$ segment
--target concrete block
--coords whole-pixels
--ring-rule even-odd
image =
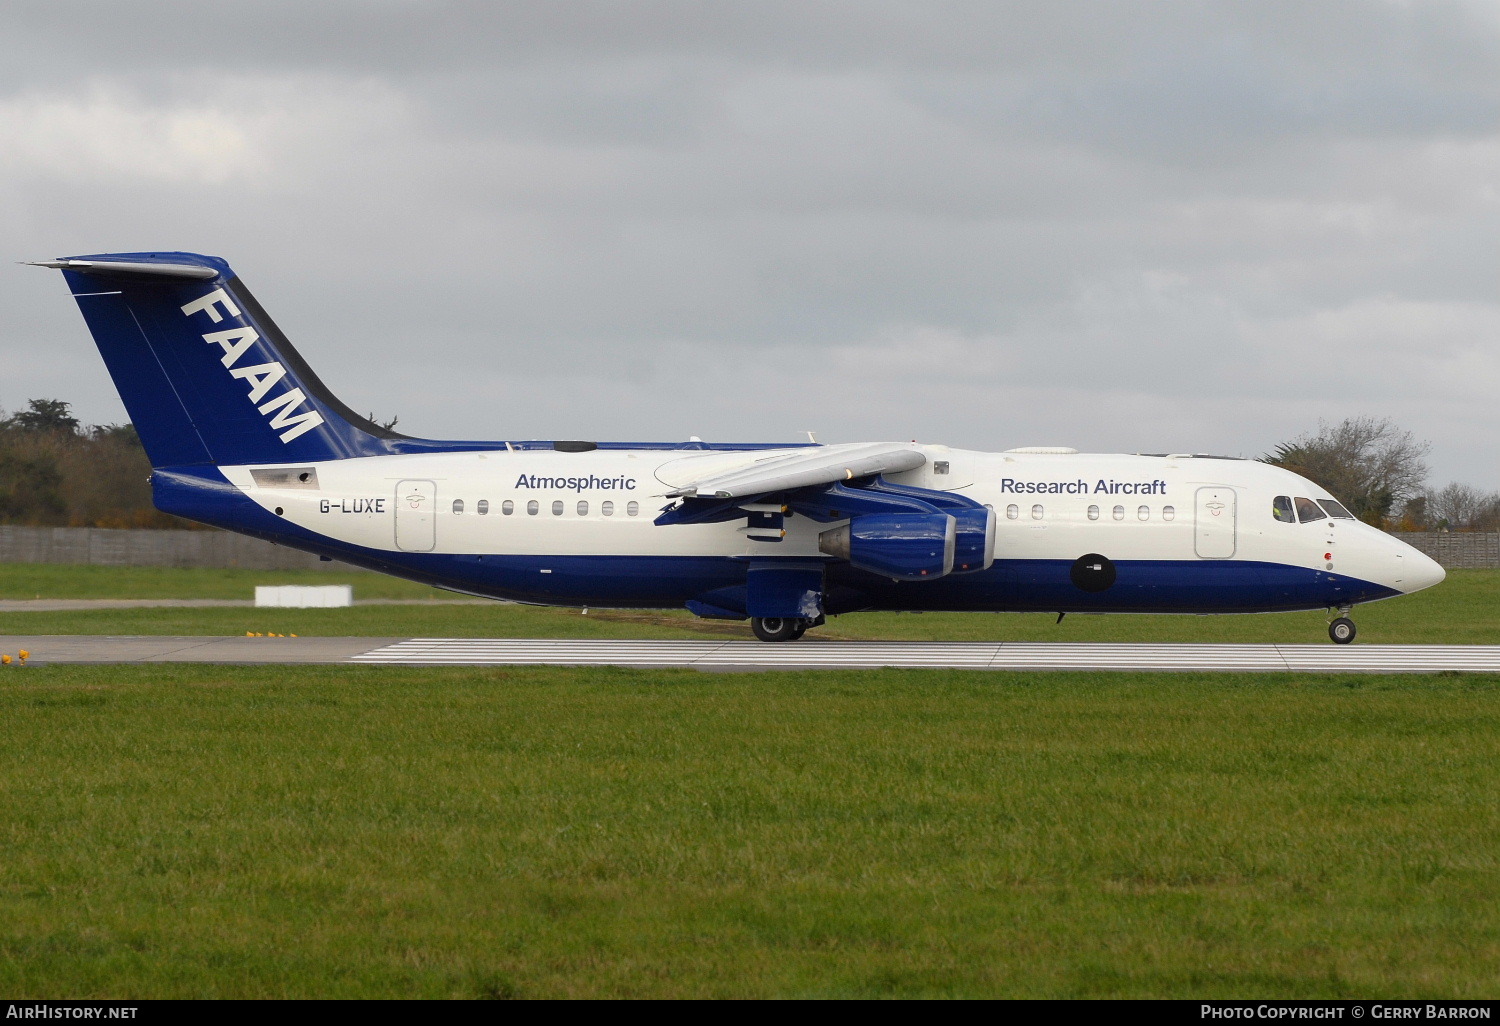
[[[352,607],[352,585],[333,585],[329,586],[257,586],[255,590],[255,606],[260,607],[307,608]]]

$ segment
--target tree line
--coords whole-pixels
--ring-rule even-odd
[[[133,528],[157,528],[195,526],[153,508],[149,481],[151,467],[133,425],[83,425],[71,412],[70,403],[53,399],[32,399],[26,409],[7,416],[0,410],[0,523],[22,525]]]
[[[0,409],[0,524],[150,528],[197,526],[155,510],[151,502],[150,465],[133,425],[83,425],[72,415],[69,403],[54,399],[31,399],[26,409],[7,416]],[[1500,531],[1500,492],[1485,493],[1459,481],[1434,490],[1427,485],[1429,444],[1385,418],[1354,417],[1335,424],[1321,423],[1317,430],[1280,444],[1261,461],[1299,473],[1327,489],[1363,521],[1390,530],[1419,531]]]
[[[1487,493],[1458,481],[1435,490],[1427,485],[1429,444],[1385,418],[1351,417],[1336,424],[1320,422],[1318,429],[1278,445],[1273,452],[1261,457],[1262,461],[1291,470],[1323,486],[1361,520],[1391,531],[1500,531],[1500,492]]]

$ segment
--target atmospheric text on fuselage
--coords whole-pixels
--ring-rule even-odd
[[[603,478],[592,475],[580,477],[556,477],[522,474],[516,482],[515,489],[539,489],[562,490],[581,492],[588,490],[633,490],[637,483],[635,478],[620,476]]]

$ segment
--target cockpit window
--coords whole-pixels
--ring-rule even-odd
[[[1356,519],[1342,504],[1335,500],[1329,499],[1318,500],[1319,505],[1328,513],[1330,517],[1341,519]]]
[[[1273,515],[1276,521],[1287,523],[1296,523],[1296,517],[1293,510],[1292,499],[1288,496],[1278,496],[1273,499]]]
[[[1299,520],[1303,523],[1324,519],[1328,516],[1317,504],[1310,499],[1298,496],[1294,500]]]

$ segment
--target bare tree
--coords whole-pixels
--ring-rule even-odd
[[[1425,494],[1424,510],[1426,523],[1431,527],[1444,530],[1463,530],[1484,531],[1500,529],[1500,493],[1484,493],[1466,484],[1454,482],[1441,489]]]
[[[1403,430],[1387,418],[1353,417],[1334,425],[1320,421],[1318,430],[1277,446],[1274,452],[1261,457],[1263,461],[1305,476],[1337,496],[1360,520],[1383,527],[1394,509],[1422,492],[1428,470],[1425,459],[1431,444],[1417,440],[1411,431]]]

